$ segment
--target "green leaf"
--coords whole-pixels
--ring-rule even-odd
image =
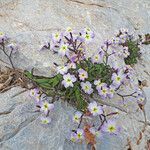
[[[125,62],[127,65],[136,64],[138,59],[140,56],[140,47],[139,49],[138,44],[136,41],[128,40],[130,41],[126,41],[128,42],[126,43],[130,54],[126,59],[125,57]]]
[[[87,106],[87,102],[83,99],[82,95],[78,86],[75,86],[74,92],[75,90],[75,95],[77,103],[77,109],[80,110],[84,111],[85,110]]]

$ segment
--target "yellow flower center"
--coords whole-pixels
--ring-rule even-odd
[[[90,88],[87,86],[85,86],[85,90],[88,90]]]
[[[55,34],[55,37],[58,38],[59,36],[59,34]]]
[[[85,77],[85,74],[81,74],[82,77]]]
[[[76,115],[75,118],[76,122],[78,119],[78,117]]]
[[[90,39],[90,35],[88,34],[86,34],[85,38],[88,39]]]
[[[116,80],[119,81],[122,79],[119,77],[117,77]]]
[[[102,93],[106,93],[106,90],[105,89],[101,90],[104,92]]]
[[[98,56],[96,56],[95,59],[98,60]]]
[[[112,93],[114,93],[114,90],[112,89],[109,91]]]
[[[77,135],[79,139],[83,136],[81,135],[83,134],[79,133]]]
[[[76,141],[74,137],[72,137],[71,140],[73,142],[75,142]]]
[[[110,132],[114,132],[116,130],[114,126],[111,126],[108,128]]]
[[[62,46],[62,50],[65,51],[67,50],[67,46]]]
[[[48,120],[43,120],[42,123],[44,124],[48,124]]]
[[[97,112],[98,109],[97,108],[93,108],[93,111],[96,112]]]
[[[4,35],[4,33],[2,32],[0,32],[0,35]]]
[[[68,32],[72,32],[72,30],[70,27],[68,28],[67,29]]]
[[[48,109],[48,104],[44,104],[44,108],[47,109]]]
[[[67,82],[71,82],[71,79],[67,79]]]

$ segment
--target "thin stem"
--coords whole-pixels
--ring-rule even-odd
[[[15,69],[15,67],[14,66],[11,58],[12,54],[12,49],[9,56],[8,54],[7,54],[5,50],[5,46],[4,43],[0,45],[2,45],[1,51],[2,49],[3,52],[8,58],[13,69]]]
[[[119,95],[121,97],[128,97],[132,96],[133,97],[137,97],[132,94],[135,94],[137,92],[133,92],[133,93],[125,95],[122,95],[118,93],[116,94]]]
[[[103,119],[102,119],[101,115],[99,116],[101,121],[101,123],[99,127],[98,128],[98,132],[100,130],[106,120],[106,116],[102,114],[102,116],[105,118]]]
[[[83,118],[84,114],[82,114],[81,117],[80,122],[78,126],[78,128],[80,128]]]
[[[94,97],[95,100],[103,105],[104,105],[108,106],[113,107],[123,112],[127,113],[127,110],[120,106],[117,106],[117,105],[110,102],[104,101],[101,100],[101,99]]]

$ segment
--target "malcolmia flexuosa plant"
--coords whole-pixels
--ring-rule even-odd
[[[40,54],[44,50],[49,50],[61,57],[65,58],[66,62],[65,64],[60,64],[54,63],[56,69],[54,77],[35,76],[33,72],[24,71],[24,73],[36,86],[36,88],[30,90],[30,95],[35,101],[36,106],[41,113],[41,121],[43,124],[47,124],[51,123],[50,115],[54,108],[54,101],[59,100],[66,101],[74,107],[76,111],[71,120],[76,124],[76,128],[72,130],[70,137],[71,141],[79,143],[83,142],[84,140],[90,145],[94,147],[97,138],[101,139],[104,134],[117,135],[120,133],[121,129],[117,121],[117,117],[119,114],[119,110],[127,114],[126,101],[128,99],[134,98],[141,110],[145,104],[145,98],[142,91],[134,81],[135,72],[130,65],[135,64],[140,56],[140,50],[139,46],[146,39],[141,37],[137,40],[126,29],[120,29],[113,38],[105,41],[94,53],[90,58],[87,54],[87,49],[94,39],[95,35],[93,31],[89,28],[85,28],[79,32],[68,27],[66,31],[53,33],[47,41],[40,47]],[[5,53],[4,45],[6,38],[5,34],[1,33],[0,36],[0,44],[2,49]],[[127,94],[122,92],[122,89],[128,89],[130,84],[132,87],[132,92]],[[116,104],[112,103],[117,95],[120,101]],[[47,97],[52,97],[52,102],[48,101]],[[15,46],[11,45],[11,49],[15,49]],[[95,118],[99,123],[94,123]],[[119,59],[122,63],[117,63]]]

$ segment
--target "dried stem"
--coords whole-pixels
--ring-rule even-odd
[[[95,97],[94,99],[98,102],[102,104],[103,105],[104,105],[108,106],[113,107],[123,112],[127,113],[127,110],[120,106],[118,106],[110,102],[101,100],[101,99]]]
[[[14,66],[11,58],[12,54],[12,49],[9,55],[6,53],[5,44],[3,43],[1,44],[2,46],[1,50],[3,51],[3,52],[8,58],[13,69],[15,69],[15,67]]]

